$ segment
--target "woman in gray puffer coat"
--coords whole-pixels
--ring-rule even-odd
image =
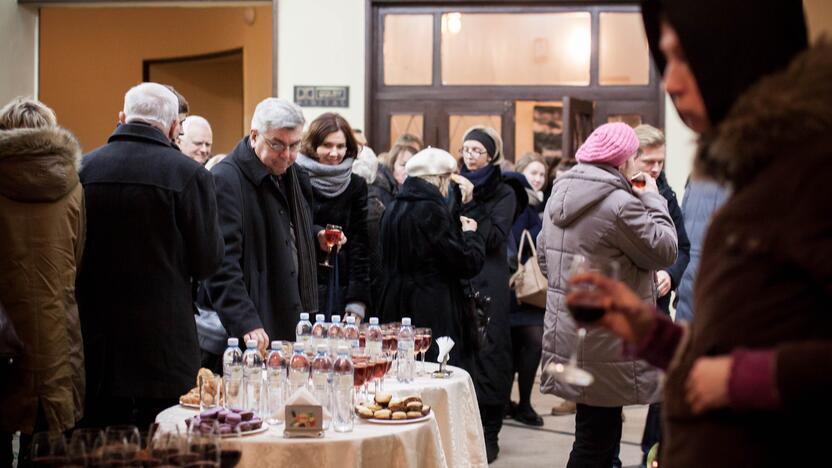
[[[631,175],[632,159],[639,145],[635,132],[624,123],[604,124],[596,129],[576,153],[579,164],[556,180],[543,217],[543,228],[537,239],[539,262],[549,282],[543,341],[543,366],[567,362],[576,344],[577,328],[564,303],[565,288],[571,263],[576,254],[596,260],[615,260],[620,266],[620,279],[640,294],[642,299],[655,304],[657,292],[654,271],[672,265],[677,255],[676,232],[664,199],[658,192],[655,181],[646,175],[646,186],[641,189],[632,188],[627,177]],[[595,376],[592,386],[582,388],[563,383],[544,373],[541,391],[577,402],[576,437],[567,467],[611,467],[621,436],[621,410],[624,405],[652,403],[660,399],[659,371],[642,361],[623,355],[621,339],[606,330],[589,327],[582,349],[578,350],[578,364]]]

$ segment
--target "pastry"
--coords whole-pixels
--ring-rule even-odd
[[[359,417],[367,419],[367,418],[371,418],[374,416],[374,412],[368,409],[367,407],[363,406],[357,406],[356,409],[357,414],[358,413]]]
[[[408,411],[406,414],[407,418],[409,419],[413,419],[420,418],[423,416],[421,412],[422,411]]]
[[[402,420],[407,419],[407,414],[403,411],[397,411],[392,413],[392,419],[395,420]]]
[[[387,406],[391,411],[398,411],[403,410],[407,407],[406,406],[404,401],[399,399],[393,398],[393,400],[392,398]]]
[[[421,409],[421,414],[426,416],[427,415],[430,413],[431,409],[431,407],[427,405],[423,405]]]
[[[380,405],[385,406],[390,403],[391,399],[392,399],[392,395],[387,393],[378,393],[375,397],[375,402],[379,404]]]
[[[382,409],[384,410],[379,410],[375,412],[374,411],[373,417],[376,419],[380,419],[387,420],[391,418],[391,411],[388,409]]]
[[[406,404],[406,408],[408,412],[413,411],[417,412],[421,412],[422,404],[421,402],[417,401],[413,401]]]
[[[420,396],[415,395],[412,395],[402,398],[405,404],[417,401],[421,403],[422,400]]]
[[[384,409],[384,407],[378,404],[374,404],[367,406],[367,408],[374,412],[379,410]]]

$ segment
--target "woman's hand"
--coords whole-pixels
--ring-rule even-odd
[[[460,190],[462,197],[462,203],[466,204],[473,200],[473,196],[474,186],[472,182],[466,178],[458,174],[451,174],[451,180],[455,182],[458,186]]]
[[[642,343],[656,319],[654,310],[640,299],[628,286],[621,282],[609,278],[597,272],[588,272],[575,275],[568,281],[572,284],[583,283],[589,283],[596,286],[601,297],[601,301],[606,311],[597,324],[608,329],[629,343],[637,345]],[[572,292],[566,294],[566,301],[567,307],[576,293]]]
[[[477,222],[473,219],[464,216],[460,216],[461,227],[463,232],[476,232],[478,226]]]
[[[732,356],[719,356],[717,357],[701,357],[696,360],[688,375],[685,386],[686,393],[685,398],[690,407],[693,414],[700,414],[707,411],[730,406],[729,393],[729,382],[733,360]]]
[[[639,188],[635,186],[632,187],[634,192],[640,195],[644,193],[659,193],[656,180],[647,173],[641,172],[635,178],[641,179],[645,181],[644,187]]]
[[[329,252],[331,248],[327,245],[325,234],[325,230],[320,230],[317,234],[317,241],[318,239],[320,249],[325,252]],[[342,246],[346,244],[347,240],[346,236],[342,230],[341,236],[337,245],[336,246],[339,251]]]

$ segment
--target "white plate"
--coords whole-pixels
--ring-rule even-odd
[[[199,409],[201,405],[197,404],[184,403],[180,401],[179,404],[181,406],[185,408],[194,409]]]
[[[375,424],[386,425],[398,425],[415,423],[424,421],[430,418],[431,413],[428,414],[419,418],[394,420],[392,419],[386,420],[373,418],[365,419],[365,421]]]
[[[251,430],[250,431],[240,432],[240,436],[244,437],[246,436],[258,434],[268,431],[269,427],[267,423],[264,420],[261,427],[257,429]],[[221,438],[230,438],[236,436],[233,432],[228,434],[221,434]]]

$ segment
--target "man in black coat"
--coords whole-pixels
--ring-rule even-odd
[[[80,178],[85,190],[87,219],[87,242],[77,281],[77,296],[85,348],[87,388],[86,424],[96,426],[131,423],[146,428],[161,410],[176,403],[179,396],[193,387],[199,366],[199,349],[192,308],[191,278],[205,278],[216,270],[223,255],[212,176],[202,166],[182,154],[170,141],[178,132],[176,96],[164,86],[154,83],[142,83],[127,92],[120,125],[104,146],[84,157]]]
[[[225,244],[225,254],[220,269],[203,283],[211,302],[208,306],[216,310],[229,336],[243,337],[243,341],[256,340],[261,351],[267,347],[270,340],[295,340],[295,328],[301,312],[315,313],[318,309],[315,252],[316,244],[326,250],[322,228],[312,225],[312,212],[308,200],[312,199],[311,187],[305,173],[294,165],[301,142],[301,133],[305,121],[299,107],[285,100],[269,97],[256,106],[249,136],[244,137],[226,158],[212,169],[215,180],[220,223]]]

